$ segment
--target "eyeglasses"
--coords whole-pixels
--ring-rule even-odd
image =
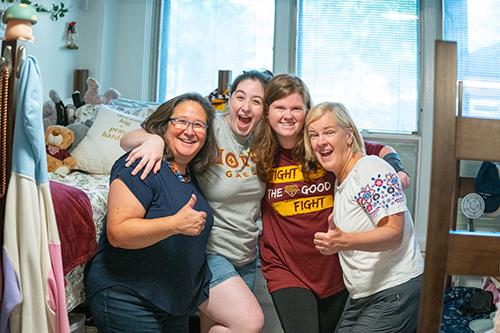
[[[186,119],[180,118],[170,118],[168,121],[172,123],[175,128],[181,130],[185,130],[190,126],[192,126],[193,130],[197,133],[201,133],[202,134],[206,133],[207,127],[208,129],[208,124],[198,121],[193,121],[195,122]]]

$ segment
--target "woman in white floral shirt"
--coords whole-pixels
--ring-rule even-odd
[[[416,321],[423,268],[423,260],[414,235],[412,219],[406,205],[406,199],[399,179],[393,168],[382,159],[375,156],[365,156],[363,140],[347,110],[342,104],[326,102],[313,107],[307,115],[305,124],[306,130],[304,134],[307,159],[313,162],[318,162],[327,170],[336,174],[335,191],[335,203],[328,230],[316,234],[314,242],[319,252],[324,255],[339,253],[345,283],[350,295],[336,331],[340,333],[353,332],[412,332],[416,330]]]

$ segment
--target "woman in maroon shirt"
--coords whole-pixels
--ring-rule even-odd
[[[263,230],[260,242],[260,252],[263,272],[283,329],[286,333],[295,332],[333,332],[342,312],[347,296],[337,255],[323,256],[316,249],[313,242],[315,233],[328,231],[328,219],[333,207],[333,187],[335,176],[319,167],[314,172],[302,173],[305,162],[303,132],[305,116],[312,104],[308,89],[302,80],[296,76],[288,74],[281,74],[274,77],[267,86],[265,96],[265,110],[260,129],[253,143],[253,150],[259,176],[267,185],[266,192],[262,202],[262,218]],[[373,143],[366,143],[366,153],[399,160],[393,148]],[[403,183],[408,185],[409,178],[398,162],[396,167],[404,179]]]

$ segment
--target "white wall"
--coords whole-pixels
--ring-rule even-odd
[[[78,21],[79,9],[74,9],[66,16],[56,22],[50,20],[49,14],[38,14],[38,23],[33,26],[34,43],[23,43],[26,47],[26,54],[35,56],[39,63],[41,70],[43,80],[44,96],[48,99],[48,91],[53,88],[63,97],[71,96],[73,84],[73,69],[75,68],[77,56],[79,51],[72,50],[65,48],[66,42],[65,30],[66,31],[68,22],[74,21]],[[39,3],[50,5],[50,1],[39,1]]]
[[[423,0],[421,3],[423,7],[423,19],[422,24],[425,24],[425,32],[422,36],[421,43],[421,74],[420,78],[421,84],[421,100],[419,120],[419,134],[421,142],[418,159],[419,163],[418,167],[418,176],[414,184],[417,188],[417,193],[414,219],[416,235],[422,250],[425,250],[425,245],[427,234],[427,229],[429,210],[431,169],[432,161],[432,143],[433,127],[434,105],[434,49],[435,40],[441,38],[441,6],[438,0]]]
[[[109,35],[116,36],[114,46],[114,59],[107,59],[113,62],[114,69],[112,79],[124,96],[146,100],[148,97],[149,90],[151,43],[151,9],[152,1],[120,0],[115,0],[115,11],[117,19],[114,26],[117,31]],[[126,31],[126,33],[118,33],[118,32]]]
[[[89,75],[96,78],[100,84],[101,94],[109,87],[117,89],[123,96],[128,98],[147,99],[149,90],[151,84],[148,61],[152,51],[147,47],[152,34],[150,25],[152,13],[152,0],[64,0],[70,9],[68,15],[56,22],[50,20],[49,16],[45,14],[39,14],[39,21],[33,28],[35,43],[25,43],[28,55],[33,55],[38,59],[42,73],[45,99],[48,99],[48,90],[55,89],[64,98],[69,98],[73,90],[74,69],[89,69]],[[72,21],[77,21],[78,43],[79,49],[75,50],[65,49],[67,24]],[[51,5],[52,0],[38,0],[42,4]]]
[[[90,75],[94,77],[99,81],[102,91],[110,87],[117,89],[124,97],[144,100],[148,99],[150,83],[149,60],[151,52],[149,48],[152,33],[151,28],[152,0],[88,0],[86,8],[80,15],[81,26],[80,39],[81,51],[77,59],[78,67],[89,69]]]

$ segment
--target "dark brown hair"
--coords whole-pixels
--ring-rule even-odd
[[[207,119],[206,123],[207,125],[206,139],[202,148],[189,163],[189,167],[192,172],[199,173],[203,172],[215,162],[218,153],[213,126],[215,112],[213,107],[208,100],[198,93],[192,92],[180,95],[169,100],[159,106],[141,125],[148,133],[157,134],[163,138],[168,127],[168,123],[173,113],[176,106],[186,101],[191,101],[196,102],[204,109]],[[164,158],[168,160],[172,159],[173,155],[167,144],[165,144]]]
[[[273,77],[273,73],[271,71],[267,70],[258,70],[254,69],[250,70],[244,71],[235,78],[231,85],[230,92],[231,96],[237,88],[239,84],[243,81],[250,79],[251,80],[257,80],[261,83],[263,87],[266,87],[268,83],[271,79]]]

